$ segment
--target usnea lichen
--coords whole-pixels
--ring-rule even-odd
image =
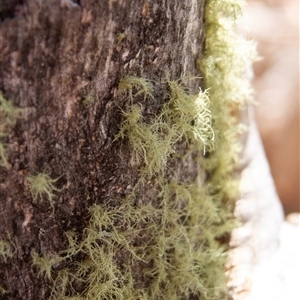
[[[22,110],[14,106],[11,101],[5,99],[1,91],[0,93],[0,138],[2,138],[6,136],[7,135],[7,131],[16,124],[17,119],[21,117],[21,114]],[[10,165],[8,160],[8,156],[6,146],[3,142],[0,141],[0,166],[3,166],[8,169]]]
[[[1,125],[0,130],[3,131],[5,126],[13,126],[15,125],[18,118],[20,117],[21,113],[21,109],[17,108],[13,105],[11,101],[5,99],[2,93],[0,91],[0,127]]]
[[[235,199],[238,191],[238,188],[231,188],[236,184],[233,175],[233,171],[239,160],[240,147],[237,141],[237,136],[240,130],[244,130],[239,123],[239,115],[238,111],[244,106],[246,102],[252,100],[252,90],[248,76],[249,70],[253,61],[257,58],[254,43],[246,40],[235,32],[236,20],[241,16],[244,3],[243,1],[226,1],[208,0],[206,4],[205,17],[207,25],[205,44],[205,56],[198,59],[198,65],[203,74],[205,86],[209,91],[209,97],[212,104],[211,108],[213,119],[215,133],[216,145],[221,145],[215,148],[214,154],[210,159],[203,162],[205,168],[212,174],[210,185],[219,187],[217,194],[222,196],[225,199]]]
[[[199,93],[194,95],[189,95],[179,81],[168,81],[169,97],[169,101],[163,105],[161,113],[153,119],[151,123],[147,124],[143,119],[143,110],[142,106],[137,104],[129,106],[127,110],[122,112],[124,119],[119,133],[115,138],[122,138],[126,137],[129,139],[133,152],[132,158],[135,163],[144,164],[143,169],[150,177],[154,174],[158,174],[164,170],[167,160],[174,151],[174,145],[178,142],[184,140],[188,143],[191,142],[197,145],[198,150],[202,149],[205,153],[206,149],[213,150],[214,134],[211,125],[211,114],[209,108],[209,100],[206,92],[199,91]],[[143,88],[137,93],[144,92],[144,96],[147,96],[148,92],[153,89],[152,84],[137,77],[136,82],[147,82],[147,89]],[[122,83],[122,91],[127,86],[130,97],[132,94],[132,86]]]
[[[45,173],[40,173],[36,175],[30,175],[27,177],[28,185],[29,183],[30,192],[33,198],[34,203],[35,202],[39,199],[42,200],[45,195],[47,196],[51,206],[53,210],[54,208],[54,202],[53,200],[55,196],[55,192],[60,191],[60,189],[56,188],[54,184],[60,177],[53,179],[47,174]]]
[[[137,100],[153,98],[153,84],[147,79],[128,76],[120,80],[119,89],[129,97],[128,105],[122,111],[123,121],[116,139],[127,140],[133,152],[132,162],[139,167],[141,180],[155,178],[155,202],[147,204],[137,201],[138,193],[132,192],[118,207],[107,204],[92,205],[89,209],[90,218],[87,226],[80,235],[73,231],[65,233],[69,246],[60,253],[59,259],[54,263],[45,256],[45,264],[39,256],[34,256],[34,265],[54,283],[50,299],[73,300],[111,299],[118,300],[174,300],[191,298],[213,300],[226,299],[226,279],[224,269],[226,258],[227,245],[222,245],[218,240],[229,234],[236,225],[232,210],[232,204],[237,194],[236,180],[233,175],[234,166],[238,159],[238,147],[236,141],[237,121],[233,113],[250,95],[250,88],[245,73],[252,56],[249,46],[234,33],[234,20],[240,12],[241,6],[240,2],[210,0],[206,2],[206,26],[205,55],[198,63],[203,73],[206,91],[200,91],[195,95],[188,93],[182,83],[177,80],[167,82],[167,99],[154,118],[145,120],[143,105]],[[175,175],[172,180],[165,175],[168,163],[177,157],[183,159],[193,159],[196,168],[202,169],[205,175],[201,174],[192,179],[182,179]],[[56,262],[71,263],[68,267],[55,269]],[[143,266],[141,274],[132,273],[137,263]],[[177,153],[177,144],[185,145],[184,155]],[[145,189],[140,180],[134,190]],[[140,284],[140,276],[146,284]]]
[[[118,87],[119,91],[127,93],[129,92],[130,98],[132,100],[133,100],[133,96],[144,95],[144,99],[148,96],[152,97],[153,87],[153,86],[149,80],[144,78],[140,78],[133,76],[127,76],[120,80],[119,85]],[[134,89],[135,90],[135,94],[133,94]]]
[[[36,267],[38,270],[38,274],[41,276],[45,274],[50,280],[51,278],[51,272],[52,268],[56,265],[62,260],[58,255],[48,254],[44,254],[43,256],[39,256],[36,252],[33,252],[32,255],[32,265]]]
[[[7,152],[5,148],[5,145],[4,144],[0,142],[0,166],[3,166],[7,168],[9,167],[8,157]]]
[[[0,255],[6,264],[8,258],[12,257],[13,253],[12,248],[9,242],[2,240],[0,240]]]

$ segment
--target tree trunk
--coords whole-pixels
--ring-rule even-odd
[[[195,61],[203,52],[204,30],[204,0],[182,1],[96,0],[33,0],[15,1],[3,0],[0,30],[1,90],[5,99],[10,99],[19,110],[13,110],[18,119],[14,127],[2,120],[2,143],[8,156],[2,156],[0,202],[0,249],[2,256],[0,272],[2,299],[181,299],[225,299],[224,255],[231,226],[222,227],[231,216],[232,204],[226,205],[223,198],[210,206],[210,198],[219,187],[209,186],[204,190],[194,191],[195,185],[199,187],[214,174],[204,171],[202,159],[211,155],[207,140],[201,149],[196,150],[189,137],[170,130],[176,127],[175,117],[167,112],[168,104],[176,92],[186,95],[197,94],[201,83]],[[156,149],[163,145],[167,138],[173,139],[172,149],[166,149],[166,156],[156,157]],[[137,142],[143,145],[139,148],[129,136],[131,128],[137,124],[136,130],[144,130]],[[161,121],[169,118],[172,124],[164,129]],[[198,205],[195,199],[202,198],[206,201]],[[225,206],[228,214],[219,214]]]

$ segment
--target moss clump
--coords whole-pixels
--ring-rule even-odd
[[[54,186],[54,184],[60,177],[53,179],[47,174],[45,173],[40,173],[36,175],[30,175],[27,177],[28,185],[29,183],[30,192],[33,198],[34,203],[38,199],[42,200],[45,195],[47,196],[51,206],[53,210],[54,208],[54,203],[53,199],[55,196],[55,192],[61,190]]]
[[[3,261],[5,262],[3,263],[7,263],[7,260],[10,258],[12,258],[14,253],[13,248],[14,248],[11,242],[8,242],[4,240],[0,240],[0,262]],[[8,292],[7,291],[4,287],[1,286],[1,281],[0,284],[0,296],[3,295],[4,295]]]
[[[95,97],[91,94],[89,94],[85,96],[83,102],[82,102],[85,107],[88,107],[94,103],[95,99]]]

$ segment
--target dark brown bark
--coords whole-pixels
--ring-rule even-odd
[[[6,98],[11,99],[16,106],[24,109],[21,119],[3,140],[8,146],[10,168],[0,167],[0,239],[10,240],[14,247],[14,258],[0,265],[0,283],[7,291],[3,299],[22,299],[31,300],[48,298],[50,289],[48,280],[38,276],[32,265],[32,251],[36,250],[39,254],[62,251],[67,245],[64,233],[70,229],[80,233],[88,221],[87,208],[94,203],[112,202],[115,206],[127,195],[138,179],[137,167],[130,166],[131,151],[127,144],[119,140],[113,143],[121,122],[120,110],[129,101],[127,97],[117,92],[118,81],[125,75],[133,75],[150,79],[157,82],[166,82],[167,78],[176,79],[182,76],[198,76],[194,61],[201,52],[203,37],[203,1],[151,1],[129,0],[110,1],[88,0],[74,1],[70,0],[24,1],[4,1],[5,9],[1,11],[0,38],[0,89]],[[46,172],[53,178],[60,177],[55,186],[64,192],[57,192],[53,212],[46,198],[43,202],[34,203],[26,179],[26,175]],[[158,106],[164,101],[165,93],[161,85],[155,85],[154,98],[144,103],[148,117],[157,112]],[[92,96],[95,101],[87,107],[84,102],[87,96]],[[199,81],[195,80],[189,85],[193,92]],[[182,176],[193,176],[185,171],[179,163]],[[151,196],[144,195],[143,201],[151,201]],[[137,273],[142,266],[137,266]]]

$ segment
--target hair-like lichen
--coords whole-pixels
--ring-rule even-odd
[[[54,184],[60,177],[53,179],[47,174],[45,173],[40,173],[36,175],[30,175],[27,177],[28,185],[29,183],[30,192],[33,198],[33,200],[35,203],[38,199],[42,200],[45,195],[47,196],[51,206],[53,210],[54,208],[54,203],[53,199],[55,196],[55,192],[60,191]]]
[[[150,80],[144,78],[140,78],[133,76],[126,76],[120,80],[118,87],[119,91],[124,92],[129,92],[130,98],[132,100],[133,100],[133,96],[137,96],[141,94],[143,94],[145,98],[144,99],[148,96],[152,97],[153,87],[153,86]]]
[[[22,110],[14,106],[11,101],[5,99],[1,91],[0,92],[0,138],[2,138],[6,136],[8,132],[9,128],[13,127],[16,123],[17,119],[20,118]],[[8,156],[6,147],[4,143],[0,141],[0,166],[3,166],[8,169],[10,165],[8,160]]]
[[[8,258],[11,257],[12,257],[13,253],[12,248],[9,242],[2,240],[0,240],[0,255],[6,264]]]
[[[58,255],[50,254],[44,254],[43,256],[39,256],[36,252],[33,252],[32,255],[32,265],[38,268],[38,274],[41,276],[45,274],[50,280],[51,278],[51,272],[52,268],[62,260]]]

